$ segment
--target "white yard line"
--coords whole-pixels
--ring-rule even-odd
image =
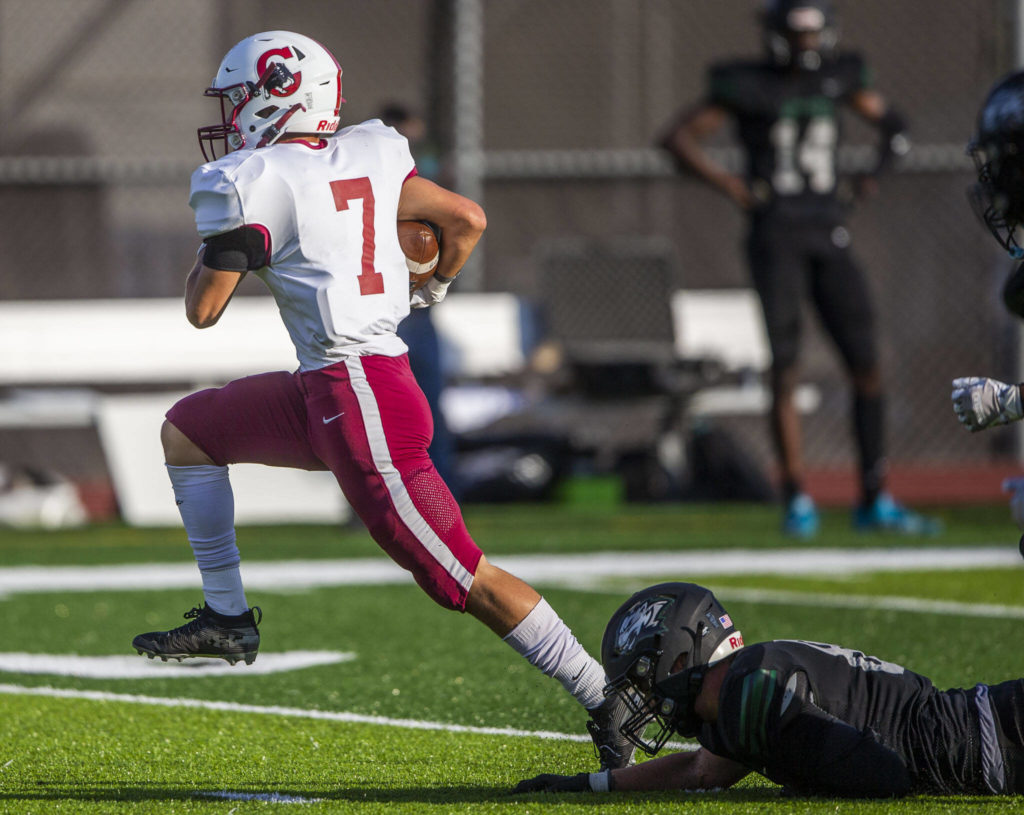
[[[614,552],[565,555],[497,556],[491,562],[532,583],[577,585],[608,577],[694,578],[699,576],[767,574],[840,576],[869,572],[916,571],[1021,568],[1024,564],[1013,546],[839,550],[835,549],[798,548],[778,550],[710,550],[650,552]],[[200,580],[194,563],[160,563],[93,566],[23,566],[0,568],[0,598],[22,593],[116,591],[198,588]],[[242,572],[248,590],[288,590],[358,584],[398,584],[412,582],[408,574],[388,559],[243,561]]]
[[[721,600],[776,605],[808,606],[818,608],[835,608],[881,610],[943,615],[991,618],[1024,619],[1024,606],[935,600],[924,598],[884,595],[860,594],[837,594],[737,587],[721,586],[715,588],[714,593]],[[603,582],[594,581],[591,585],[577,587],[592,591],[623,596],[635,589],[626,589]]]
[[[910,597],[875,595],[844,595],[820,593],[738,588],[720,588],[715,591],[716,595],[725,600],[756,603],[856,609],[886,610],[957,616],[993,618],[1024,619],[1024,606],[1014,606],[979,603],[975,604]]]
[[[348,712],[258,705],[177,697],[171,698],[90,690],[23,686],[12,684],[0,684],[0,694],[34,696],[132,704],[172,708],[182,708],[309,719],[335,722],[365,724],[419,730],[439,731],[509,737],[522,737],[590,743],[590,736],[584,733],[564,733],[552,731],[462,725],[450,723],[367,715]],[[686,749],[696,749],[696,746],[679,743],[674,746]]]

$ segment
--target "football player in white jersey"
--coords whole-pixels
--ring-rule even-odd
[[[342,71],[332,54],[313,39],[283,30],[248,36],[228,52],[207,95],[221,100],[221,123],[198,130],[206,162],[192,176],[190,201],[203,245],[185,286],[187,319],[199,329],[215,325],[247,271],[260,277],[273,294],[298,354],[299,370],[251,376],[183,398],[169,410],[160,434],[173,491],[202,576],[204,604],[185,613],[189,622],[174,630],[138,635],[132,647],[152,658],[216,657],[251,663],[258,653],[260,610],[248,606],[240,577],[228,464],[245,462],[333,471],[345,496],[377,542],[440,606],[473,614],[543,672],[558,679],[591,714],[587,723],[604,768],[629,764],[634,749],[618,730],[627,709],[618,696],[605,697],[606,674],[547,603],[530,585],[489,563],[466,530],[459,507],[426,454],[433,427],[427,403],[409,368],[405,347],[394,331],[409,309],[440,303],[483,232],[486,216],[477,204],[418,176],[405,138],[375,119],[338,130]],[[395,227],[399,219],[428,220],[442,227],[441,255],[434,278],[410,298],[407,267]]]

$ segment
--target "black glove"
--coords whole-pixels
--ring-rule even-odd
[[[519,782],[513,790],[513,793],[544,792],[578,792],[591,791],[590,774],[583,772],[575,775],[542,774]]]

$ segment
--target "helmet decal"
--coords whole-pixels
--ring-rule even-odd
[[[657,596],[644,599],[628,610],[619,623],[616,634],[614,648],[617,653],[621,654],[630,651],[636,644],[642,635],[661,633],[665,629],[662,621],[670,604],[674,598],[669,596]]]
[[[300,61],[304,56],[298,48],[293,49],[290,45],[279,48],[269,50],[260,55],[256,63],[256,76],[263,76],[269,66],[270,58],[275,56],[287,59],[297,56]],[[301,71],[292,72],[292,82],[283,87],[268,88],[266,93],[279,97],[286,97],[292,95],[298,90],[301,83]]]

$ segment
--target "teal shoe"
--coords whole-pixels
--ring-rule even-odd
[[[820,518],[813,499],[805,493],[798,493],[787,503],[783,524],[783,533],[788,536],[804,539],[812,538],[817,534],[820,524]]]
[[[942,524],[937,520],[912,511],[899,504],[887,493],[881,493],[871,505],[857,507],[854,513],[853,524],[858,531],[887,531],[910,535],[936,535],[942,531]]]

